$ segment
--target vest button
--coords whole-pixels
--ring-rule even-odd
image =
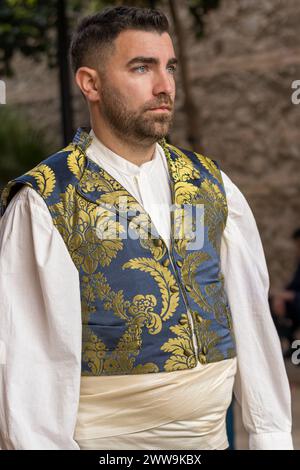
[[[170,263],[170,262],[169,258],[166,258],[162,263],[164,267],[168,267]]]
[[[186,291],[190,292],[191,290],[192,292],[192,287],[191,286],[187,284],[185,287]]]
[[[153,239],[153,244],[156,246],[160,246],[158,247],[162,246],[163,242],[161,239],[157,238],[158,239]]]
[[[180,260],[177,260],[176,265],[177,263],[177,266],[181,268],[183,264],[184,263]]]
[[[199,360],[201,364],[205,364],[207,361],[206,356],[200,353],[198,356]]]
[[[174,285],[173,284],[170,288],[170,291],[174,293],[179,291],[179,290],[178,286]]]

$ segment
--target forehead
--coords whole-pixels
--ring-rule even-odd
[[[135,57],[143,56],[144,57],[148,57],[146,56],[157,58],[162,61],[167,61],[171,58],[175,57],[175,54],[172,41],[170,35],[167,33],[162,33],[133,30],[127,30],[122,32],[121,32],[114,42],[115,47],[114,56],[117,60],[128,61]]]

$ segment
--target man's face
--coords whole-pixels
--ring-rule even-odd
[[[130,141],[150,144],[167,135],[173,118],[175,93],[175,80],[176,60],[172,42],[168,33],[159,34],[155,32],[129,30],[121,33],[114,42],[114,49],[112,55],[106,61],[104,74],[100,74],[102,83],[99,107],[102,116],[108,124],[120,137]]]

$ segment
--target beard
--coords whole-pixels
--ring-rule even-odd
[[[139,111],[132,111],[127,105],[126,101],[118,89],[108,84],[106,80],[101,93],[101,113],[111,127],[117,134],[121,138],[131,142],[147,144],[151,144],[158,141],[167,135],[173,122],[173,104],[171,98],[166,94],[162,93],[158,99],[147,102]],[[171,112],[164,112],[160,113],[151,111],[148,109],[162,106],[162,104],[171,108]]]

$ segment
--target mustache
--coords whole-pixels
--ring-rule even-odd
[[[167,99],[156,101],[152,101],[148,103],[145,106],[144,110],[146,111],[150,109],[162,107],[160,106],[168,106],[172,111],[174,104],[174,103],[171,98],[165,98]]]

